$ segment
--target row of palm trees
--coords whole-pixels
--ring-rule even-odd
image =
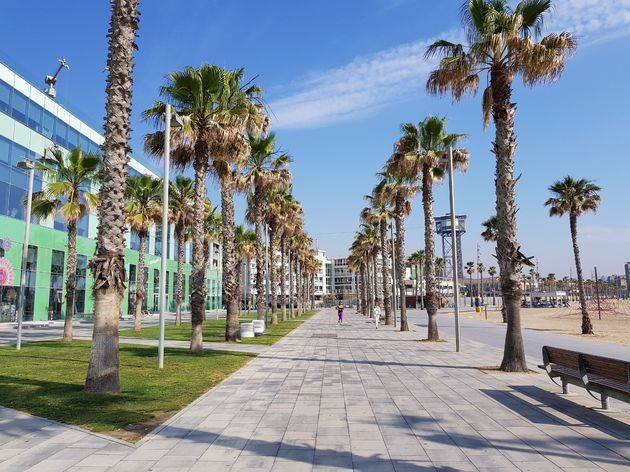
[[[262,237],[264,223],[269,226],[269,249],[272,285],[276,286],[275,276],[276,252],[281,254],[280,289],[282,319],[287,319],[287,304],[290,317],[302,313],[313,290],[313,276],[316,266],[311,240],[303,230],[303,212],[300,204],[292,197],[288,155],[275,151],[275,137],[268,133],[270,121],[265,109],[261,87],[245,78],[243,69],[230,70],[211,65],[202,65],[169,74],[159,93],[160,99],[143,112],[143,118],[154,123],[158,130],[145,136],[144,147],[148,153],[161,158],[166,138],[172,143],[171,162],[176,170],[194,172],[193,182],[176,179],[170,195],[179,209],[170,211],[178,243],[178,267],[181,267],[183,242],[188,236],[192,241],[192,276],[190,299],[192,328],[190,348],[193,353],[203,351],[203,322],[205,315],[206,286],[205,282],[210,234],[221,239],[222,247],[223,297],[227,312],[225,341],[236,341],[239,336],[239,261],[244,245],[237,236],[245,232],[234,225],[234,197],[237,192],[246,191],[249,199],[248,218],[254,225],[254,256],[257,262],[258,316],[262,316],[264,291],[260,285],[265,272]],[[139,233],[142,248],[143,234],[150,223],[149,195],[158,183],[146,181],[144,177],[128,181],[127,157],[130,151],[130,121],[135,43],[139,24],[138,0],[112,0],[107,59],[106,108],[102,165],[98,171],[100,189],[97,206],[99,221],[96,252],[89,264],[94,278],[93,291],[95,303],[93,340],[85,387],[86,391],[95,393],[118,392],[120,388],[118,349],[119,308],[125,289],[126,279],[124,259],[125,233],[129,223]],[[206,197],[206,182],[209,177],[215,178],[219,185],[221,199],[220,232],[218,216],[209,217],[213,210]],[[167,102],[181,119],[182,125],[173,128],[169,137],[159,128],[164,119]],[[138,270],[136,312],[143,299],[143,270]],[[182,286],[181,273],[178,269],[177,319],[181,322]],[[272,322],[277,322],[277,293],[272,289]],[[290,283],[284,282],[287,273]]]
[[[462,9],[461,18],[467,43],[459,44],[446,40],[435,41],[427,48],[426,57],[439,59],[439,65],[430,73],[426,86],[428,93],[438,95],[449,93],[456,102],[466,95],[476,95],[481,83],[486,84],[483,93],[482,107],[484,129],[493,120],[495,131],[492,151],[496,158],[495,181],[496,205],[496,251],[503,304],[507,321],[506,339],[501,369],[508,371],[527,371],[520,324],[520,310],[521,292],[520,275],[523,264],[530,264],[529,259],[522,254],[517,234],[516,179],[513,174],[516,148],[515,125],[516,106],[512,96],[514,79],[520,75],[527,86],[551,82],[561,77],[567,57],[577,49],[576,39],[568,32],[553,33],[541,38],[543,22],[552,5],[551,0],[523,0],[513,7],[507,0],[469,0]],[[404,186],[412,196],[416,182],[412,177],[421,175],[420,181],[425,218],[425,268],[426,306],[429,318],[429,339],[437,339],[434,242],[433,238],[432,191],[433,181],[440,176],[442,168],[436,164],[444,150],[444,142],[436,149],[418,139],[420,129],[410,125],[403,125],[403,137],[397,142],[396,151],[386,166],[391,181]],[[394,210],[397,232],[396,240],[398,276],[403,272],[404,234],[401,223],[410,204],[402,205],[407,199],[401,197]],[[422,160],[414,157],[426,155],[418,152],[414,143],[422,143],[421,149],[436,150]],[[401,329],[407,329],[405,304],[401,297]],[[412,172],[400,172],[409,168]]]
[[[401,126],[401,136],[394,146],[394,152],[378,175],[380,179],[370,195],[366,197],[372,204],[360,212],[363,224],[350,249],[353,269],[358,272],[361,290],[361,312],[371,317],[374,300],[383,299],[386,324],[392,323],[392,300],[400,309],[400,331],[409,331],[406,309],[405,273],[406,269],[404,223],[412,208],[411,203],[417,192],[421,189],[425,227],[425,249],[411,257],[412,264],[423,265],[424,288],[425,294],[421,297],[429,315],[427,339],[435,341],[439,339],[437,316],[440,300],[437,275],[444,267],[436,267],[433,203],[433,184],[440,181],[444,175],[448,161],[448,152],[452,156],[454,168],[465,171],[468,165],[469,155],[465,148],[453,149],[462,135],[446,133],[446,119],[435,116],[429,116],[418,124],[406,123]],[[395,274],[395,284],[400,288],[398,296],[394,295],[390,285],[390,257]],[[374,275],[379,253],[382,260],[382,284],[378,284]],[[392,241],[388,240],[387,228],[390,218],[395,226],[395,236]],[[379,292],[382,285],[383,296]],[[421,285],[417,279],[416,287]]]

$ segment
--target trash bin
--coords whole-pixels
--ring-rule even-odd
[[[253,331],[255,335],[259,335],[264,333],[265,329],[265,321],[263,320],[253,320],[252,323],[253,327]]]
[[[240,332],[241,338],[251,338],[255,337],[254,328],[254,327],[253,323],[242,323],[240,326]]]

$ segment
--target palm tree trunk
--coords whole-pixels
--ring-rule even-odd
[[[406,307],[405,271],[404,259],[405,245],[405,236],[404,221],[403,206],[404,202],[398,197],[396,204],[396,213],[395,217],[396,233],[396,260],[399,292],[400,294],[400,331],[409,331]]]
[[[94,281],[93,289],[94,301],[94,323],[91,352],[84,390],[91,393],[116,393],[120,391],[118,340],[120,305],[124,293],[125,269],[124,258],[125,236],[125,198],[129,144],[134,41],[138,25],[138,0],[116,0],[111,3],[111,15],[107,62],[108,74],[106,90],[107,98],[104,132],[102,179],[100,192],[99,223],[96,252],[90,263]]]
[[[361,312],[365,317],[368,311],[367,308],[367,290],[366,273],[365,262],[361,262],[360,267],[361,291]]]
[[[420,276],[420,308],[422,311],[425,307],[424,300],[423,284],[424,276],[424,260],[419,264]]]
[[[473,295],[472,276],[473,272],[469,272],[469,285],[470,303],[470,307],[472,307],[474,306]]]
[[[236,273],[236,263],[237,259],[235,243],[234,226],[234,208],[232,183],[232,178],[231,174],[227,174],[221,180],[221,196],[222,218],[223,240],[223,286],[226,299],[225,305],[227,309],[226,316],[226,326],[225,341],[237,341],[240,335],[240,330],[238,316],[238,290],[237,292],[238,273]]]
[[[261,200],[262,196],[260,190],[256,189],[254,193],[254,209],[255,231],[256,238],[255,243],[256,273],[255,279],[257,319],[262,321],[265,317],[265,264],[266,260],[265,255],[265,249],[263,241],[263,220]]]
[[[294,314],[294,308],[293,304],[294,294],[294,275],[293,270],[294,260],[293,262],[294,256],[293,252],[290,249],[288,253],[289,257],[288,263],[289,275],[289,301],[288,299],[289,307],[289,313],[290,319],[294,319],[295,315]]]
[[[287,321],[286,296],[286,276],[285,272],[286,268],[286,239],[284,235],[281,238],[281,272],[280,277],[281,305],[281,317],[282,321]]]
[[[140,231],[139,236],[140,244],[138,256],[138,266],[136,290],[135,310],[134,315],[134,326],[133,330],[137,332],[141,330],[142,310],[144,300],[146,296],[145,289],[146,280],[145,279],[145,265],[146,245],[148,234],[144,231]]]
[[[570,213],[570,228],[577,275],[579,297],[582,316],[582,323],[581,328],[582,334],[593,334],[593,326],[587,309],[582,270],[580,254],[577,238],[577,216]]]
[[[373,275],[375,290],[375,300],[379,300],[382,305],[383,292],[382,294],[382,286],[378,282],[378,247],[374,252],[372,257],[373,269]]]
[[[414,305],[415,309],[418,309],[418,295],[419,289],[418,291],[419,285],[419,264],[415,263],[417,264],[414,264],[415,268],[415,277],[414,298]]]
[[[425,293],[426,295],[425,304],[427,312],[428,324],[427,339],[430,341],[439,341],[439,335],[437,321],[438,297],[436,289],[435,248],[434,230],[435,226],[433,211],[433,195],[432,191],[433,181],[433,175],[431,169],[431,165],[427,163],[423,165],[422,176],[422,197],[424,216],[425,270]]]
[[[194,187],[194,220],[192,226],[193,254],[192,280],[190,290],[191,332],[190,350],[194,353],[203,353],[203,321],[205,317],[205,276],[206,270],[205,244],[205,207],[207,163],[205,149],[195,150],[197,156],[194,163],[195,176]],[[223,180],[221,180],[223,195]]]
[[[275,269],[275,264],[276,260],[275,256],[276,246],[276,229],[274,225],[270,225],[269,230],[269,271],[271,298],[271,315],[272,325],[278,324],[277,309],[278,302],[277,289],[277,273]]]
[[[77,230],[76,221],[68,222],[67,228],[68,232],[68,238],[67,247],[68,257],[66,271],[66,314],[64,323],[63,342],[71,342],[73,338],[73,319],[75,304],[76,266],[77,264],[77,249],[76,244]]]
[[[516,214],[517,210],[515,190],[516,181],[513,176],[516,142],[514,131],[515,106],[511,101],[511,85],[512,77],[504,68],[491,69],[491,88],[493,100],[493,115],[496,133],[493,149],[496,159],[495,185],[496,189],[496,209],[498,229],[497,236],[497,256],[500,269],[500,279],[503,302],[506,311],[507,325],[504,353],[501,368],[504,372],[527,371],[521,328],[520,307],[522,292],[519,280],[521,272],[521,262],[519,258],[519,246],[517,234]]]
[[[383,304],[385,315],[385,321],[386,325],[391,325],[393,321],[392,318],[392,309],[391,302],[392,304],[391,286],[389,283],[390,277],[389,260],[389,256],[387,248],[387,223],[386,219],[382,219],[379,224],[380,234],[380,240],[382,259],[383,298]]]
[[[177,326],[181,325],[183,297],[183,284],[184,272],[183,274],[185,241],[183,228],[179,228],[177,231],[178,248],[177,263],[177,282],[176,305],[176,316],[175,323]]]

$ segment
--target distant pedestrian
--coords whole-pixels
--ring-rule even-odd
[[[338,324],[342,324],[343,322],[343,312],[344,306],[342,303],[338,303],[336,307],[338,315]]]
[[[375,304],[373,311],[373,314],[375,322],[376,330],[377,328],[378,330],[381,313],[381,309],[379,301],[376,301]]]

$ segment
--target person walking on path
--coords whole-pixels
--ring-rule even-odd
[[[336,307],[338,315],[338,324],[342,324],[343,322],[343,311],[344,307],[342,303],[338,303]]]
[[[375,322],[376,330],[379,326],[379,322],[381,314],[381,309],[379,301],[377,300],[374,307],[373,314]]]

